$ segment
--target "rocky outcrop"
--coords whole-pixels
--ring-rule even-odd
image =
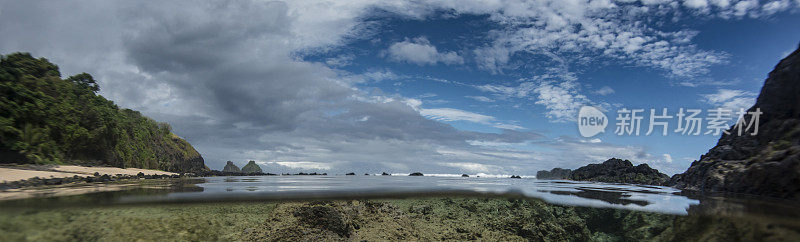
[[[416,172],[409,174],[409,176],[425,176],[421,173],[419,172]]]
[[[239,167],[234,164],[233,162],[229,161],[227,161],[227,163],[223,169],[222,171],[224,172],[237,173],[242,172]]]
[[[248,174],[260,173],[264,173],[263,172],[260,166],[255,163],[255,161],[250,160],[243,168],[242,166],[241,172]]]
[[[748,112],[761,111],[758,127],[758,133],[754,135],[745,134],[739,135],[737,129],[729,129],[730,134],[723,134],[718,143],[697,161],[693,162],[685,173],[674,175],[669,184],[681,189],[704,192],[738,193],[800,200],[800,48],[781,61],[769,74],[755,104]],[[748,114],[744,116],[745,120],[750,121],[754,117]]]
[[[543,170],[537,172],[536,174],[536,178],[539,179],[559,180],[568,179],[570,177],[572,170],[568,169],[557,168],[553,168],[553,169],[549,171]]]
[[[571,172],[569,180],[605,182],[614,183],[623,183],[653,185],[662,185],[668,182],[670,177],[665,174],[661,173],[657,170],[650,167],[646,164],[642,164],[635,166],[629,161],[613,158],[599,164],[591,164],[579,168]]]

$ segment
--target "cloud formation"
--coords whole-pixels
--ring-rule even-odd
[[[392,44],[388,49],[388,57],[392,60],[400,62],[406,62],[421,65],[433,65],[440,62],[446,64],[463,64],[464,59],[455,52],[441,52],[424,37],[418,37],[411,40],[407,39],[403,41]]]
[[[375,11],[392,17],[422,20],[441,13],[485,16],[498,27],[488,32],[485,43],[468,50],[443,51],[425,37],[418,37],[391,44],[386,51],[387,59],[417,65],[446,65],[475,64],[477,68],[496,74],[515,66],[515,55],[531,55],[551,63],[543,64],[550,78],[527,78],[512,84],[490,83],[476,87],[497,97],[530,99],[546,108],[544,115],[557,122],[571,119],[579,105],[590,103],[568,70],[573,64],[586,64],[587,57],[599,57],[662,70],[669,75],[689,77],[705,74],[710,66],[725,62],[727,54],[699,48],[691,43],[697,33],[690,30],[661,31],[643,23],[654,17],[680,13],[717,18],[756,17],[777,13],[798,6],[798,2],[715,1],[678,4],[671,1],[644,0],[639,2],[599,0],[499,1],[440,0],[428,1],[176,1],[140,2],[116,0],[89,0],[81,2],[0,1],[0,52],[26,51],[58,63],[65,76],[88,71],[100,82],[102,94],[123,107],[139,110],[155,119],[171,123],[176,132],[197,147],[212,168],[221,168],[226,160],[255,160],[275,169],[322,169],[334,172],[408,172],[423,167],[430,172],[508,172],[529,173],[558,166],[570,168],[615,156],[649,159],[644,148],[560,139],[553,140],[489,115],[451,108],[429,108],[400,95],[362,88],[358,84],[403,78],[387,70],[355,74],[339,69],[353,64],[353,55],[341,55],[317,61],[305,60],[304,56],[329,52],[355,41],[374,37],[382,23],[368,20]],[[497,132],[462,131],[442,122],[458,120],[493,127]],[[547,151],[520,150],[519,145],[551,148]],[[476,97],[480,102],[494,99]]]

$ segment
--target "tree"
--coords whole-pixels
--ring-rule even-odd
[[[79,86],[87,89],[90,90],[95,93],[99,91],[99,86],[90,74],[84,72],[67,78],[67,80],[77,84]]]

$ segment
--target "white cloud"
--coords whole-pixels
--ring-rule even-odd
[[[552,76],[537,76],[531,80],[522,82],[517,86],[508,86],[487,84],[475,87],[480,90],[493,93],[504,96],[507,98],[521,98],[534,100],[534,103],[544,106],[546,110],[544,114],[551,122],[566,122],[574,120],[580,107],[593,103],[584,95],[579,93],[579,87],[574,78],[567,76],[558,77],[558,79],[568,79],[565,81],[554,81]]]
[[[739,90],[723,89],[719,89],[716,93],[710,94],[701,94],[702,101],[715,107],[716,108],[723,108],[732,110],[737,111],[741,109],[747,109],[751,107],[755,102],[756,97],[756,93],[745,91]]]
[[[353,60],[355,59],[355,55],[351,54],[345,54],[334,57],[326,59],[325,63],[330,66],[339,68],[351,65]]]
[[[425,109],[419,109],[420,114],[425,117],[433,120],[449,122],[456,121],[464,121],[487,125],[500,129],[517,130],[524,130],[524,127],[518,125],[500,122],[494,117],[458,109],[448,108],[437,108]]]
[[[486,102],[494,102],[496,101],[492,99],[484,96],[466,96],[466,97],[477,101]]]
[[[695,9],[704,9],[708,7],[708,2],[705,0],[684,0],[684,5],[687,7]]]
[[[278,164],[279,165],[288,167],[294,169],[317,170],[329,170],[331,169],[331,165],[327,163],[313,162],[304,162],[300,161],[302,162],[269,162],[261,163],[266,165],[270,163]]]
[[[465,172],[478,173],[482,172],[483,173],[495,173],[503,170],[502,168],[494,165],[489,165],[477,163],[461,162],[455,162],[451,163],[440,163],[440,165],[444,166],[457,168]]]
[[[442,121],[466,121],[478,123],[489,123],[495,120],[495,118],[491,116],[484,115],[462,110],[450,108],[433,108],[431,109],[421,109],[419,113],[425,117],[435,120]]]
[[[672,163],[673,161],[673,159],[670,154],[663,154],[663,160],[668,163]]]
[[[608,86],[604,86],[594,92],[595,93],[599,95],[604,95],[602,96],[613,94],[615,93],[615,90]]]
[[[431,45],[427,38],[423,37],[418,37],[411,40],[407,39],[401,42],[398,42],[391,45],[388,50],[388,57],[392,60],[400,62],[404,62],[413,63],[419,65],[433,65],[439,62],[446,64],[462,64],[465,60],[455,52],[439,52],[435,46]]]

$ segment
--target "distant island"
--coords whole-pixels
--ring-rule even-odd
[[[582,181],[589,181],[613,183],[622,183],[652,185],[664,185],[671,178],[667,175],[662,173],[646,164],[642,164],[635,166],[628,160],[624,160],[612,158],[600,164],[590,164],[579,168],[573,171],[569,169],[555,168],[550,171],[544,170],[537,172],[537,179],[558,179]]]

